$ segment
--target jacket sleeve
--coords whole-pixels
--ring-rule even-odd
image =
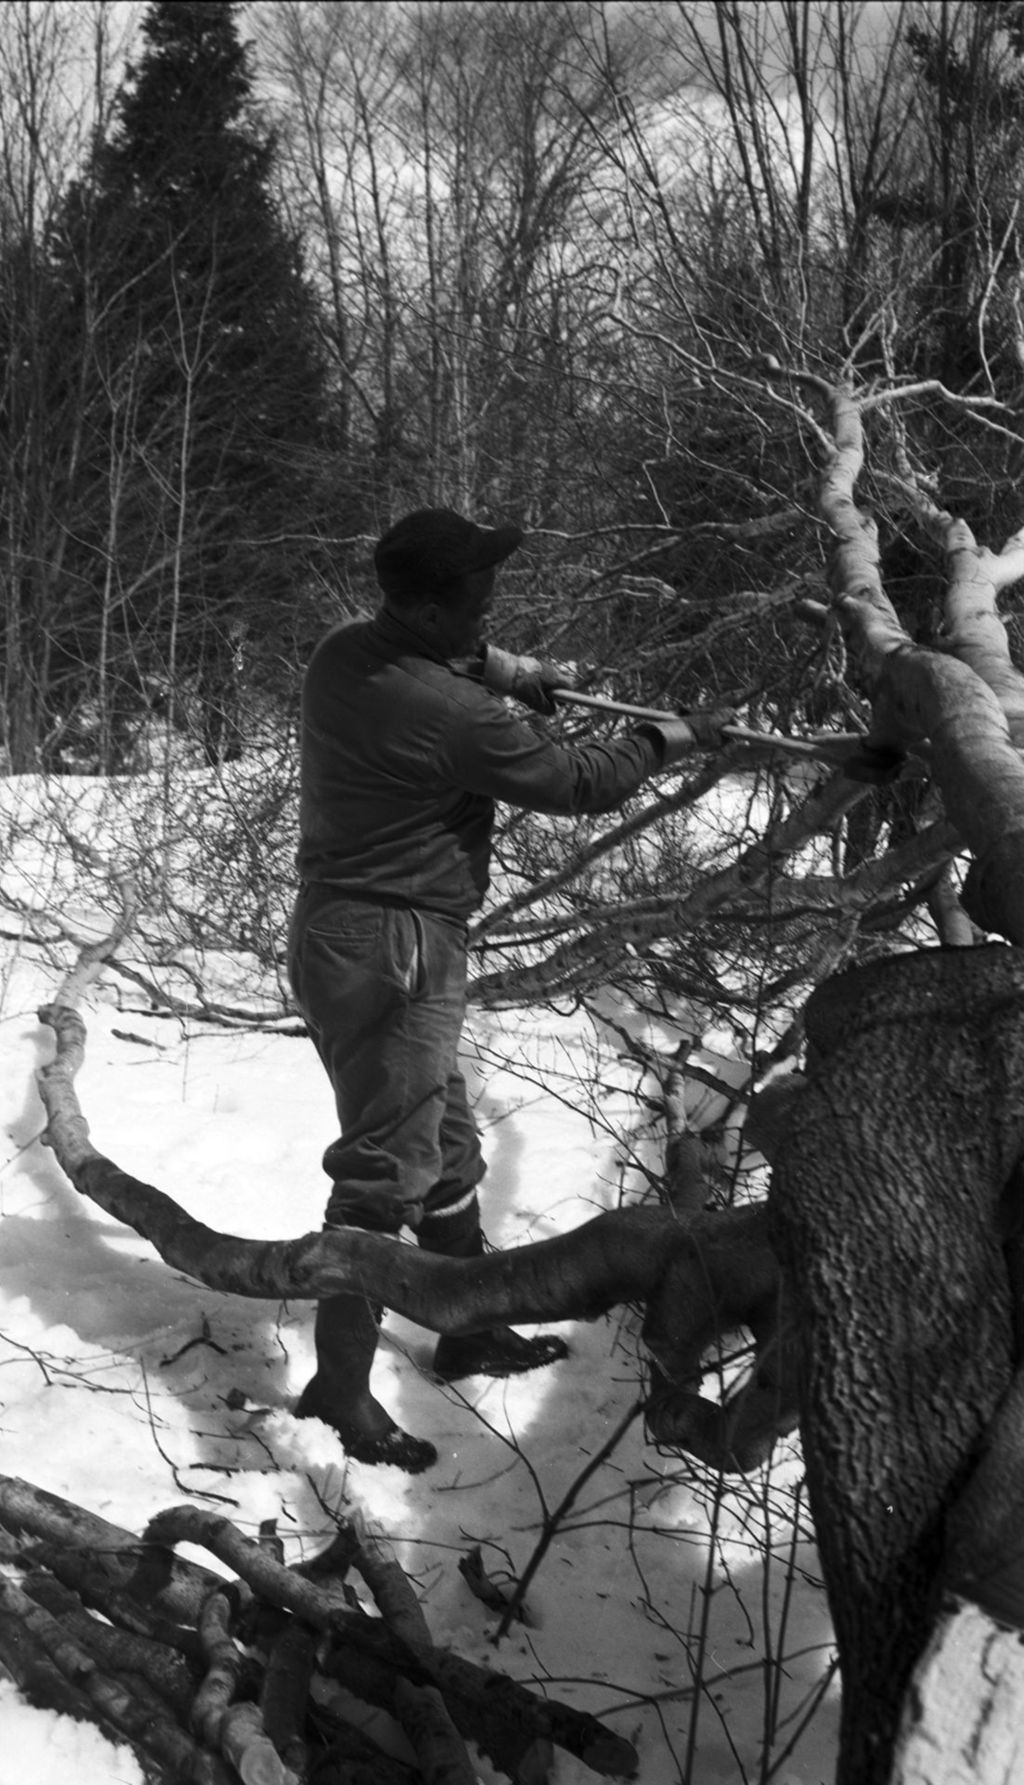
[[[558,815],[597,814],[613,809],[661,767],[663,750],[656,731],[635,732],[618,739],[565,748],[508,710],[500,699],[476,688],[453,712],[449,736],[450,770],[454,783],[468,791],[520,808]]]

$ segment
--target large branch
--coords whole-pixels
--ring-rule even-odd
[[[124,1172],[94,1148],[73,1084],[84,1057],[85,1028],[77,1011],[51,1005],[39,1013],[57,1035],[57,1057],[37,1075],[48,1121],[45,1139],[75,1187],[149,1240],[166,1263],[218,1291],[271,1299],[320,1299],[346,1290],[364,1294],[434,1331],[476,1331],[501,1319],[516,1322],[594,1316],[619,1303],[650,1295],[677,1252],[717,1250],[718,1223],[704,1219],[682,1228],[661,1208],[639,1208],[600,1215],[571,1234],[471,1261],[446,1259],[386,1237],[356,1230],[317,1232],[286,1241],[257,1241],[219,1232],[192,1217],[172,1197]]]
[[[905,631],[881,584],[876,523],[855,503],[854,490],[863,465],[862,413],[852,392],[837,387],[828,393],[832,412],[833,442],[821,488],[820,507],[835,539],[832,575],[834,609],[850,650],[872,698],[876,741],[902,745],[928,739],[932,769],[950,821],[974,856],[970,882],[971,914],[984,928],[1015,942],[1024,941],[1024,766],[1012,740],[1003,700],[1012,700],[1015,718],[1020,705],[1020,682],[1000,665],[993,624],[998,561],[990,554],[984,561],[964,530],[950,525],[948,544],[961,582],[947,617],[956,657],[916,646]],[[1016,541],[1004,560],[1006,578],[1019,573],[1022,558]],[[966,612],[981,588],[985,593],[984,613],[974,623]]]
[[[168,1195],[122,1171],[93,1147],[73,1086],[84,1055],[85,1029],[78,1012],[52,1005],[39,1014],[57,1033],[57,1057],[37,1075],[49,1122],[45,1138],[76,1188],[149,1240],[166,1263],[217,1291],[278,1300],[318,1299],[354,1290],[436,1332],[469,1332],[497,1324],[592,1317],[621,1302],[642,1301],[646,1310],[644,1336],[660,1373],[661,1389],[651,1409],[650,1426],[657,1438],[729,1469],[753,1467],[769,1452],[775,1433],[791,1429],[797,1414],[786,1349],[778,1344],[780,1283],[763,1204],[729,1210],[698,1210],[684,1218],[664,1207],[633,1208],[600,1215],[567,1235],[474,1260],[448,1260],[386,1237],[352,1229],[314,1233],[289,1241],[258,1241],[218,1232],[192,1217]],[[749,1387],[721,1408],[697,1394],[703,1354],[718,1338],[741,1326],[753,1331],[759,1356]]]
[[[1012,661],[1006,627],[998,612],[998,593],[1024,577],[1024,529],[1009,538],[998,554],[979,544],[965,521],[942,509],[927,495],[901,447],[897,453],[902,473],[899,489],[913,511],[944,553],[949,569],[940,641],[943,649],[971,668],[994,691],[1007,717],[1015,744],[1024,744],[1024,675]]]
[[[348,1290],[369,1296],[422,1325],[442,1332],[474,1331],[500,1320],[527,1322],[556,1318],[592,1317],[619,1302],[643,1297],[662,1274],[666,1261],[665,1216],[660,1210],[640,1209],[599,1216],[572,1234],[472,1261],[445,1259],[383,1236],[355,1230],[318,1232],[285,1241],[257,1241],[219,1232],[198,1221],[168,1195],[126,1173],[94,1148],[73,1085],[84,1056],[85,1028],[79,1013],[62,1006],[47,1006],[39,1015],[57,1034],[57,1056],[37,1074],[48,1122],[45,1139],[76,1188],[149,1240],[166,1263],[218,1291],[271,1299],[318,1299]]]

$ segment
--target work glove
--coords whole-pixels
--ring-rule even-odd
[[[557,687],[573,686],[573,673],[564,665],[543,661],[531,656],[516,655],[489,644],[485,647],[483,667],[483,684],[497,694],[511,696],[538,713],[550,715],[557,709],[551,690]]]
[[[655,734],[661,739],[663,747],[662,767],[668,767],[695,750],[720,748],[728,741],[723,734],[723,728],[738,723],[738,714],[731,707],[693,711],[689,715],[648,723],[638,729]]]
[[[697,709],[682,715],[693,734],[695,747],[699,749],[722,748],[729,740],[722,735],[725,728],[739,723],[739,714],[735,709],[727,707],[707,709]]]

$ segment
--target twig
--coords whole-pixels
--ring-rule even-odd
[[[122,907],[108,934],[95,943],[82,948],[75,965],[58,988],[54,998],[56,1002],[76,1009],[87,987],[95,980],[101,969],[130,931],[138,914],[138,894],[133,880],[127,875],[115,873],[113,877],[121,893]]]
[[[542,1534],[526,1566],[498,1624],[493,1641],[498,1642],[507,1633],[512,1622],[518,1616],[528,1588],[539,1568],[557,1532],[561,1519],[571,1508],[585,1484],[613,1452],[629,1428],[643,1411],[644,1401],[640,1399],[633,1403],[607,1439],[572,1483],[559,1503],[545,1519]]]
[[[211,1338],[208,1319],[204,1314],[202,1318],[202,1330],[200,1334],[184,1343],[177,1351],[160,1360],[159,1368],[168,1368],[193,1349],[205,1345],[223,1357],[228,1355],[227,1349]]]

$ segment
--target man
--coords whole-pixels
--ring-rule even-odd
[[[618,740],[564,748],[512,712],[505,695],[545,713],[555,710],[550,689],[566,678],[553,668],[482,644],[498,566],[523,540],[516,527],[482,528],[448,509],[423,509],[403,517],[380,538],[373,559],[384,602],[374,619],[339,625],[316,648],[305,676],[302,705],[299,891],[289,939],[289,972],[297,1000],[334,1090],[341,1131],[322,1161],[333,1185],[324,1220],[394,1234],[410,1226],[422,1248],[451,1257],[470,1258],[483,1253],[477,1190],[485,1168],[457,1057],[466,999],[467,921],[487,892],[494,801],[555,815],[608,811],[693,747],[719,745],[725,713],[647,724]],[[434,1445],[402,1431],[369,1390],[380,1313],[358,1295],[342,1294],[319,1302],[315,1328],[317,1367],[295,1410],[332,1425],[353,1457],[419,1471],[437,1460]],[[566,1355],[561,1339],[499,1329],[438,1340],[433,1369],[447,1381],[475,1373],[508,1376]]]

